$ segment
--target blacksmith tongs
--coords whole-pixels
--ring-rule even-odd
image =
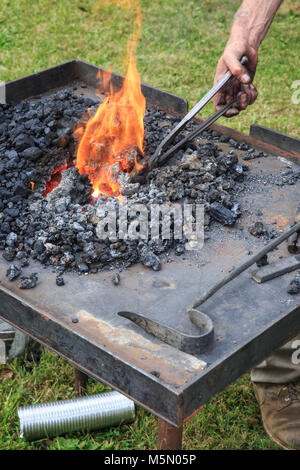
[[[163,154],[163,152],[166,148],[183,129],[198,113],[221,89],[229,80],[232,76],[232,74],[229,70],[211,89],[188,113],[178,124],[165,138],[160,144],[153,155],[150,159],[151,165],[152,167],[161,165],[164,162],[176,151],[183,147],[188,142],[194,139],[198,135],[209,127],[220,117],[224,114],[234,105],[236,101],[235,99],[230,102],[204,122],[194,131],[179,142]],[[248,60],[247,56],[243,56],[240,63],[243,65],[247,64]]]

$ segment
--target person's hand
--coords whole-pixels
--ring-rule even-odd
[[[226,46],[223,54],[218,63],[214,80],[215,85],[225,74],[229,70],[232,72],[233,76],[222,89],[222,90],[215,95],[214,100],[214,107],[217,112],[226,104],[236,97],[238,103],[228,110],[225,116],[230,117],[237,115],[241,110],[245,110],[247,106],[253,104],[259,94],[252,83],[255,75],[258,58],[257,51],[240,38],[230,39]],[[240,60],[245,54],[248,58],[248,62],[245,66],[241,65]]]

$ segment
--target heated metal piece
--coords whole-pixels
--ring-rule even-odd
[[[208,92],[186,115],[170,133],[166,137],[160,144],[157,148],[151,160],[151,165],[153,166],[159,161],[163,151],[174,139],[178,134],[199,112],[221,89],[229,80],[232,76],[232,74],[229,70]],[[211,117],[215,119],[208,125],[210,125],[224,113],[227,111],[221,109],[222,112],[219,116],[217,112],[214,116]],[[241,59],[241,64],[244,65],[248,63],[248,59],[245,55]]]
[[[192,354],[198,354],[204,352],[209,347],[213,340],[214,334],[213,324],[210,318],[205,314],[201,312],[191,311],[189,314],[191,320],[199,329],[199,335],[189,335],[173,328],[162,324],[148,318],[143,315],[131,312],[120,311],[118,315],[130,320],[142,328],[148,333],[152,334],[160,340],[184,352]]]
[[[252,272],[251,276],[257,283],[262,283],[290,272],[300,268],[300,255],[296,255],[294,256],[290,256],[278,262],[270,264]]]

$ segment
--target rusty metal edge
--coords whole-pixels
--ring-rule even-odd
[[[182,425],[183,415],[183,398],[181,390],[173,390],[153,376],[121,359],[103,347],[95,344],[80,334],[67,329],[64,323],[53,317],[50,313],[41,311],[38,307],[32,305],[4,287],[0,285],[0,318],[7,322],[66,359],[75,366],[94,379],[105,384],[122,393],[161,419],[176,427]],[[142,402],[145,390],[147,394],[147,403]],[[42,334],[47,331],[47,335]]]
[[[96,88],[100,85],[101,89],[105,92],[109,91],[109,81],[106,79],[111,76],[113,85],[118,89],[120,89],[124,81],[125,77],[121,75],[96,66],[84,61],[77,59],[75,62],[75,68],[77,76],[82,80],[87,82],[90,85]],[[147,84],[142,83],[141,85],[142,91],[147,100],[148,103],[161,109],[178,114],[185,114],[188,110],[188,103],[185,99]],[[100,71],[100,75],[97,80],[97,71]],[[106,80],[102,80],[101,73]]]
[[[78,78],[88,83],[93,86],[97,85],[96,75],[98,70],[106,75],[111,73],[100,67],[95,66],[79,59],[74,59],[15,80],[6,83],[6,93],[8,102],[17,102],[27,98],[47,92],[54,88],[58,88],[65,85]],[[226,135],[240,142],[245,141],[258,149],[274,155],[280,155],[299,164],[300,162],[300,153],[293,151],[287,151],[268,143],[262,141],[235,130],[219,124],[214,124],[209,128]],[[142,83],[142,89],[149,103],[162,109],[182,115],[188,111],[188,104],[187,100],[167,92]],[[112,73],[113,82],[116,86],[120,86],[124,79],[122,75]],[[196,122],[201,123],[204,121],[200,118],[196,118]]]
[[[276,144],[277,147],[285,151],[298,153],[300,156],[300,139],[295,137],[290,136],[281,132],[267,128],[267,127],[256,124],[250,125],[250,136],[264,142],[265,143],[273,145]]]
[[[6,83],[6,99],[8,103],[21,101],[47,92],[53,89],[64,86],[78,78],[93,87],[101,86],[101,74],[106,77],[111,76],[112,82],[117,89],[121,87],[125,77],[116,73],[111,72],[78,59],[74,59],[29,75],[23,77]],[[146,84],[142,83],[142,91],[149,104],[159,107],[166,111],[178,114],[183,114],[187,112],[188,108],[188,104],[186,100],[173,94],[158,89]],[[105,88],[103,87],[101,91],[108,91],[108,83]],[[97,72],[100,72],[100,80],[97,79]]]
[[[6,101],[9,103],[16,103],[28,98],[42,94],[54,88],[54,83],[56,88],[66,85],[69,82],[76,79],[75,72],[75,68],[76,60],[68,61],[56,66],[51,67],[6,83]]]
[[[249,135],[242,133],[238,131],[219,124],[215,124],[210,127],[210,129],[223,134],[227,135],[233,139],[240,142],[244,141],[260,150],[275,156],[279,155],[293,161],[298,164],[300,164],[300,153],[293,151],[287,151],[280,148],[274,145],[264,142],[253,137]],[[200,118],[196,118],[196,122],[200,124],[204,121]]]

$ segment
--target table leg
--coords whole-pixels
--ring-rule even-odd
[[[88,375],[87,375],[80,370],[76,368],[74,368],[75,370],[75,388],[76,392],[80,395],[85,391],[87,384],[88,379]]]
[[[158,418],[158,450],[181,450],[182,446],[182,437],[183,425],[176,427],[172,426],[164,421]]]

